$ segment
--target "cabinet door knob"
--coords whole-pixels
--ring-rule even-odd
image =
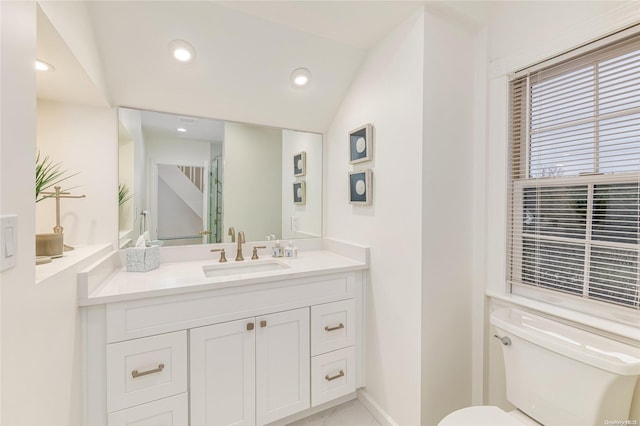
[[[260,327],[264,328],[265,327],[267,326],[267,321],[265,320],[261,320],[260,323]]]
[[[248,323],[247,322],[246,328],[249,332],[250,331],[254,329],[254,323],[252,322]]]

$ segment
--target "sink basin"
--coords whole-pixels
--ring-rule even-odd
[[[221,277],[235,275],[273,271],[285,269],[290,267],[278,261],[269,259],[270,260],[258,261],[248,261],[224,263],[203,266],[203,271],[206,277]]]

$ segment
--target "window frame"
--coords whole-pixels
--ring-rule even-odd
[[[513,74],[508,82],[509,122],[507,185],[506,282],[508,293],[538,300],[547,301],[591,313],[595,311],[605,313],[609,316],[616,316],[622,309],[625,313],[625,322],[640,323],[640,240],[637,244],[597,240],[592,239],[594,189],[599,184],[640,184],[640,171],[604,174],[599,173],[598,158],[599,154],[598,133],[594,137],[594,172],[562,177],[530,177],[531,159],[531,91],[533,74],[545,73],[540,82],[553,77],[616,57],[630,45],[634,46],[640,40],[640,33],[636,30],[630,37],[627,29],[611,40],[598,40],[596,47],[575,49],[581,53],[568,60],[566,54],[555,60],[556,65],[545,62]],[[555,187],[587,186],[587,215],[584,238],[575,238],[524,233],[524,188],[544,188]],[[525,238],[541,241],[557,241],[561,243],[578,244],[584,248],[584,270],[581,295],[552,289],[536,284],[525,283],[522,278]],[[594,246],[636,251],[637,274],[634,305],[617,303],[591,298],[589,293],[590,281],[590,272],[592,265],[591,248]],[[596,109],[592,119],[582,121],[592,121],[597,127],[601,120],[606,120],[614,116],[629,116],[640,113],[640,107],[635,107],[620,113],[616,112],[599,115]]]

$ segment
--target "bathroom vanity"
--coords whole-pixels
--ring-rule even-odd
[[[296,259],[267,258],[221,263],[209,251],[212,245],[168,249],[158,269],[144,273],[126,272],[122,265],[122,253],[114,252],[79,274],[79,299],[85,324],[86,396],[86,425],[252,425],[283,424],[354,397],[355,390],[363,385],[363,290],[365,271],[368,267],[368,249],[327,240],[318,240],[310,250],[302,250]]]

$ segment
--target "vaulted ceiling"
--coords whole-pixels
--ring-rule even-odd
[[[110,104],[190,115],[270,125],[301,130],[323,132],[329,125],[368,50],[400,23],[423,6],[423,2],[408,1],[107,1],[86,2],[91,26],[100,56]],[[192,44],[196,51],[195,61],[185,64],[175,62],[169,52],[169,42],[181,38]],[[290,82],[290,73],[297,67],[307,67],[312,73],[311,83],[305,88],[294,88]],[[469,11],[452,2],[450,8]]]

